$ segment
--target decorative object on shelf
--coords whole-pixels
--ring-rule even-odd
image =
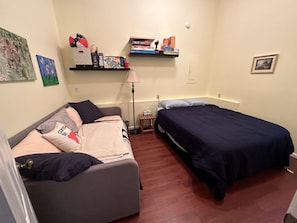
[[[48,58],[38,55],[36,55],[43,83],[44,86],[57,85],[59,84],[59,82],[56,70],[55,63],[53,59]]]
[[[158,39],[155,43],[155,51],[158,51],[158,46],[159,42]]]
[[[97,65],[95,52],[97,51],[97,47],[94,45],[91,46],[91,49],[88,48],[88,41],[82,34],[76,33],[69,36],[69,44],[72,49],[73,56],[74,62],[78,68],[78,66],[88,66],[90,66],[88,67],[95,66],[96,68]],[[95,64],[95,65],[92,64],[96,63]]]
[[[168,38],[164,38],[163,41],[162,49],[165,51],[165,50],[169,51],[170,50],[174,50],[175,46],[175,36],[172,36]]]
[[[77,33],[69,36],[69,44],[72,49],[74,62],[76,66],[74,69],[74,67],[68,68],[71,70],[129,70],[129,64],[125,57],[119,56],[104,56],[103,53],[98,51],[98,47],[93,43],[89,49],[88,46],[88,42],[86,38],[82,35]]]
[[[104,68],[104,56],[102,52],[100,52],[98,53],[99,63],[99,68]]]
[[[90,48],[88,48],[89,44],[88,43],[88,39],[81,34],[77,33],[69,36],[69,44],[72,49],[73,57],[76,67],[93,67],[98,68],[99,66],[99,58],[97,52],[97,46],[93,44],[92,44]]]
[[[130,37],[131,48],[130,53],[148,54],[155,54],[155,50],[151,45],[154,40],[153,38],[137,37]]]
[[[170,36],[169,38],[165,38],[163,39],[163,43],[160,50],[158,47],[159,42],[158,40],[154,43],[156,47],[152,47],[151,45],[154,40],[153,38],[137,37],[130,37],[129,41],[130,41],[131,45],[130,56],[135,56],[139,55],[140,56],[144,55],[153,56],[161,56],[178,57],[179,55],[179,49],[175,48],[175,36]]]
[[[175,48],[175,40],[176,40],[175,36],[171,36],[168,38],[163,39],[163,41],[162,50],[164,51],[163,54],[168,55],[179,55],[179,49]]]
[[[69,70],[78,71],[126,71],[131,69],[129,68],[104,68],[89,66],[77,66],[75,67],[70,67]]]
[[[129,56],[132,57],[151,57],[166,58],[170,58],[179,57],[179,55],[173,54],[174,55],[168,54],[164,54],[163,51],[159,51],[159,52],[154,53],[156,54],[151,54],[135,53],[130,53]]]
[[[69,41],[70,47],[83,47],[88,48],[88,42],[86,38],[81,34],[77,33],[73,34],[69,36]]]
[[[272,54],[270,55],[255,56],[253,59],[253,61],[251,71],[252,74],[270,74],[274,73],[275,68],[279,55],[277,54]]]
[[[75,64],[78,68],[80,66],[87,67],[85,66],[93,67],[93,65],[91,56],[91,52],[89,48],[81,47],[72,47],[73,57]]]
[[[92,44],[90,49],[91,51],[91,56],[93,67],[99,67],[99,57],[97,53],[97,46],[93,44]]]
[[[125,58],[120,56],[105,56],[104,59],[104,68],[113,68],[111,69],[125,68]]]
[[[125,68],[129,68],[129,60],[126,58],[125,57],[124,64]]]
[[[0,76],[0,82],[21,81],[29,81],[36,80],[36,76],[32,62],[28,46],[26,39],[4,29],[0,28],[0,69],[1,67]]]
[[[133,130],[130,131],[131,134],[138,134],[140,130],[136,129],[135,115],[135,111],[134,96],[134,83],[139,83],[139,81],[134,70],[130,70],[129,73],[128,77],[126,81],[128,83],[132,83],[132,93],[133,109],[133,121],[134,127],[133,125]]]

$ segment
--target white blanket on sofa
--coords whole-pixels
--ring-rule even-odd
[[[78,134],[81,140],[80,148],[78,152],[86,153],[95,157],[99,159],[120,157],[130,152],[125,144],[122,131],[124,122],[122,121],[110,121],[98,122],[90,124],[84,124],[79,130]]]

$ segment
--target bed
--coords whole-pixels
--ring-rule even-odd
[[[289,156],[294,150],[293,142],[288,131],[281,126],[264,120],[206,103],[198,99],[196,100],[185,100],[165,101],[161,102],[162,108],[158,110],[156,124],[160,132],[166,133],[177,145],[185,151],[190,158],[193,167],[202,178],[214,191],[214,198],[221,201],[225,196],[226,190],[235,180],[252,175],[262,170],[273,167],[282,167],[289,166]]]
[[[99,108],[90,101],[86,100],[73,105],[65,104],[10,138],[9,143],[12,149],[12,153],[19,164],[25,164],[28,159],[34,160],[32,168],[25,168],[20,170],[27,191],[39,222],[47,223],[84,222],[111,222],[140,212],[140,191],[139,170],[127,133],[126,126],[121,118],[121,107],[105,107]],[[50,127],[53,123],[60,128],[56,128],[47,133],[38,132]],[[75,143],[68,143],[78,135],[80,142],[78,147]],[[63,122],[70,131],[62,131],[59,122]],[[63,140],[59,136],[63,134],[65,136]],[[76,126],[77,135],[73,133]],[[112,150],[108,150],[109,146]]]

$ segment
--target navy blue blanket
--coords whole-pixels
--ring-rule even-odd
[[[295,150],[289,132],[284,128],[276,124],[226,109],[221,108],[214,105],[206,105],[204,106],[196,106],[159,110],[156,122],[178,142],[187,152],[190,156],[194,167],[204,176],[207,184],[214,188],[215,198],[219,200],[224,198],[227,187],[233,183],[236,179],[252,175],[259,171],[272,167],[289,165],[289,155]]]

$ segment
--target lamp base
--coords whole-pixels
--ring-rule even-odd
[[[130,132],[129,130],[130,134],[139,134],[140,133],[140,129],[134,128],[135,129],[131,129]]]

